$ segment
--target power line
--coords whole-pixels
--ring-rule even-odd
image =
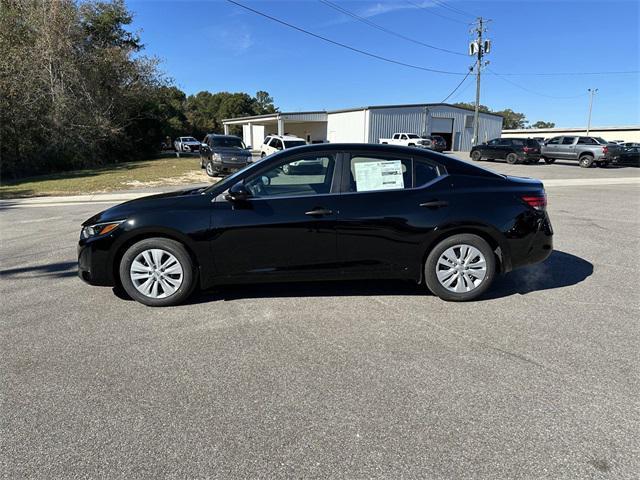
[[[477,16],[473,14],[469,13],[457,8],[452,5],[448,4],[445,3],[440,0],[431,0],[431,2],[441,7],[451,11],[460,15],[462,15],[473,18],[476,18]]]
[[[466,74],[460,72],[446,71],[410,64],[378,55],[364,50],[359,49],[314,33],[274,17],[264,13],[242,4],[234,0],[226,0],[229,2],[246,10],[278,23],[305,34],[343,48],[373,58],[390,63],[418,70],[442,74],[462,76]]]
[[[455,94],[455,93],[466,80],[469,76],[471,73],[473,69],[471,67],[468,72],[465,76],[460,82],[447,97],[440,102],[441,103],[446,103],[447,100]]]
[[[504,75],[493,71],[489,68],[486,69],[495,76],[503,81],[508,83],[522,90],[532,94],[544,97],[556,99],[573,99],[585,96],[587,94],[581,94],[573,96],[555,96],[542,93],[532,90],[517,83],[509,79],[504,77]]]
[[[443,15],[437,12],[432,8],[427,8],[424,6],[420,4],[414,2],[410,0],[405,0],[406,2],[407,3],[417,8],[424,10],[429,13],[439,17],[447,20],[465,25],[468,25],[468,22],[465,22],[461,20]]]
[[[351,17],[383,32],[422,46],[436,50],[460,56],[467,56],[467,54],[431,45],[412,38],[388,29],[357,14],[346,9],[339,5],[327,0],[317,0],[320,2],[331,8]]]

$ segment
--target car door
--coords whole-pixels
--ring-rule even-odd
[[[406,277],[419,278],[425,239],[446,218],[451,192],[445,169],[441,165],[421,155],[382,154],[364,150],[347,152],[343,155],[342,184],[342,194],[340,198],[340,214],[337,219],[337,250],[338,262],[346,278]]]
[[[546,142],[543,149],[543,153],[545,157],[553,159],[560,158],[558,155],[560,155],[560,147],[563,137],[555,137]]]
[[[269,162],[243,181],[252,196],[245,201],[233,202],[220,195],[214,200],[213,229],[211,248],[217,273],[220,278],[236,281],[247,279],[258,282],[262,279],[287,281],[307,277],[322,279],[340,274],[335,268],[336,258],[336,242],[335,221],[338,215],[337,154],[330,152],[314,152],[290,156],[275,162]],[[285,174],[283,168],[294,161],[321,161],[323,167],[301,175]]]
[[[572,160],[577,159],[576,149],[575,144],[577,137],[571,136],[564,136],[561,143],[558,146],[558,153],[556,158],[561,159]]]
[[[481,151],[483,156],[487,158],[491,158],[491,159],[495,158],[497,146],[498,146],[500,139],[493,139],[488,142],[484,144],[479,145],[478,147]]]

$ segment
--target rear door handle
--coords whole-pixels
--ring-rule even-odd
[[[440,208],[445,207],[449,205],[449,201],[445,201],[433,200],[435,201],[431,201],[419,204],[420,207],[433,208]]]
[[[317,208],[306,212],[305,211],[305,215],[314,216],[325,216],[332,215],[334,211],[327,209],[321,208]]]

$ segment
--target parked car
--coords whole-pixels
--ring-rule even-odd
[[[307,144],[305,140],[301,138],[289,135],[270,135],[265,138],[261,147],[261,157],[264,157],[288,148],[303,146]]]
[[[537,163],[540,159],[540,145],[537,140],[530,138],[497,138],[471,148],[470,155],[471,159],[475,161],[479,161],[483,159],[495,160],[496,159],[505,159],[508,164],[524,163],[526,164]]]
[[[205,168],[208,175],[212,177],[234,172],[246,166],[252,161],[251,146],[246,146],[240,137],[228,135],[209,134],[204,137],[200,151],[200,160],[201,168]]]
[[[432,135],[428,136],[423,136],[420,138],[431,141],[431,149],[440,153],[444,152],[447,148],[447,143],[443,136],[436,135]]]
[[[202,142],[197,141],[194,137],[178,137],[174,142],[174,148],[178,157],[179,157],[180,153],[195,153],[199,151]]]
[[[640,144],[636,144],[636,146],[626,147],[623,148],[615,160],[615,164],[620,165],[624,165],[640,167]]]
[[[379,141],[380,144],[386,144],[393,145],[414,147],[425,148],[432,148],[432,141],[429,139],[424,139],[418,135],[414,133],[402,133],[394,133],[391,138],[380,138]]]
[[[167,193],[146,197],[109,208],[84,222],[78,246],[80,278],[93,285],[121,285],[133,299],[150,306],[174,305],[185,300],[196,287],[209,288],[216,285],[256,282],[387,278],[408,279],[422,283],[443,300],[469,301],[485,293],[498,274],[545,260],[552,251],[552,228],[546,210],[547,198],[541,181],[502,175],[435,152],[402,147],[364,144],[321,144],[286,150],[254,163],[208,188]],[[313,175],[295,176],[283,174],[283,166],[303,160],[321,161],[325,168]]]
[[[595,164],[596,166],[605,167],[615,160],[621,149],[618,145],[608,142],[600,137],[582,136],[558,136],[546,141],[541,150],[542,156],[546,163],[553,163],[556,159],[577,161],[581,167],[588,168]]]
[[[640,147],[640,143],[634,142],[625,142],[620,144],[619,144],[621,148],[639,147]]]

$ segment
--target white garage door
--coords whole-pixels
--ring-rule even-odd
[[[453,118],[442,118],[432,117],[431,122],[431,131],[441,133],[453,133]]]

